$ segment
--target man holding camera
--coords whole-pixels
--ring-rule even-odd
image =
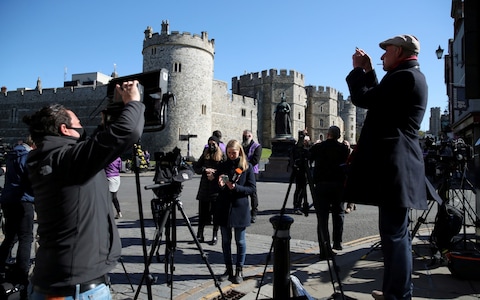
[[[75,113],[58,104],[44,107],[31,116],[25,116],[24,121],[29,127],[30,134],[37,148],[30,152],[27,163],[35,197],[38,226],[39,244],[34,270],[29,287],[29,299],[62,298],[66,297],[79,298],[111,299],[107,273],[114,268],[121,251],[121,243],[115,222],[104,168],[112,161],[140,139],[144,124],[144,106],[140,99],[137,80],[116,84],[116,91],[121,95],[124,106],[116,120],[107,127],[86,138],[85,131]]]
[[[412,261],[411,240],[408,228],[410,209],[428,209],[423,157],[418,134],[427,104],[427,86],[425,77],[420,70],[417,59],[420,49],[420,44],[417,38],[411,35],[397,35],[378,44],[385,52],[381,57],[386,74],[379,83],[369,56],[361,49],[356,49],[353,55],[353,69],[346,78],[349,88],[353,104],[368,110],[358,142],[355,155],[350,165],[346,186],[347,201],[379,206],[379,229],[384,260],[384,271],[382,291],[373,291],[372,296],[376,299],[412,299]]]
[[[320,259],[330,259],[333,254],[330,245],[330,236],[328,228],[329,213],[332,213],[332,231],[333,249],[338,250],[342,250],[342,241],[345,210],[344,212],[343,190],[345,179],[345,172],[343,166],[346,162],[349,154],[348,148],[342,143],[338,141],[341,135],[340,128],[336,126],[330,126],[327,132],[327,140],[313,145],[310,149],[310,160],[315,162],[313,177],[315,184],[315,190],[314,205],[317,217],[317,231],[320,248]]]

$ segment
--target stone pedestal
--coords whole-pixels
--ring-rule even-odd
[[[269,161],[265,166],[265,171],[260,173],[260,180],[265,181],[285,182],[289,182],[292,170],[289,166],[291,155],[292,147],[294,147],[296,142],[290,135],[283,137],[277,137],[272,140],[272,153],[269,159]]]

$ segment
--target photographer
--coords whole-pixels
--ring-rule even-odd
[[[29,289],[29,299],[42,299],[57,297],[111,299],[107,273],[114,268],[121,251],[121,243],[115,222],[104,168],[133,145],[141,136],[144,124],[144,106],[140,100],[137,80],[122,83],[121,88],[117,83],[116,90],[122,98],[124,106],[116,120],[104,129],[87,138],[84,129],[75,113],[58,104],[44,107],[31,116],[25,116],[24,121],[29,127],[30,134],[37,148],[30,152],[27,163],[35,198],[38,225],[39,247]]]
[[[299,138],[296,145],[293,149],[291,158],[290,163],[295,169],[295,190],[293,200],[293,211],[295,214],[308,216],[308,212],[309,208],[307,197],[307,172],[310,172],[310,169],[308,161],[309,155],[309,149],[311,145],[309,136],[307,134],[307,129],[299,131]]]
[[[316,197],[314,199],[314,205],[317,217],[317,231],[320,248],[320,259],[329,259],[333,254],[329,246],[330,238],[328,227],[329,214],[332,213],[332,231],[333,249],[338,250],[342,250],[342,241],[344,218],[343,186],[345,179],[345,172],[342,166],[347,160],[349,153],[348,147],[337,140],[340,138],[340,128],[336,126],[332,126],[328,129],[326,141],[315,144],[310,149],[310,159],[315,162],[313,177],[315,188]],[[323,236],[325,244],[321,244]]]
[[[372,291],[372,296],[376,299],[412,299],[412,261],[411,239],[409,235],[409,209],[424,210],[428,208],[423,156],[418,134],[426,109],[428,92],[425,76],[420,70],[418,59],[421,44],[414,35],[398,35],[382,42],[378,45],[386,52],[382,53],[383,70],[387,72],[381,81],[378,81],[370,56],[363,50],[357,48],[352,56],[353,69],[346,78],[354,105],[368,110],[357,144],[356,152],[350,167],[346,185],[346,201],[379,206],[379,230],[384,261],[384,272],[382,289]]]

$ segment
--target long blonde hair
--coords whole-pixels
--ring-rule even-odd
[[[228,155],[228,149],[231,148],[232,148],[239,151],[239,159],[240,159],[238,168],[239,167],[243,169],[243,171],[246,171],[247,170],[249,165],[248,162],[247,158],[244,151],[243,147],[239,141],[232,139],[234,140],[230,140],[227,144],[226,147],[227,157]]]

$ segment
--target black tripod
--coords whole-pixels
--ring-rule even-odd
[[[155,236],[148,255],[147,254],[143,213],[141,198],[139,198],[139,207],[145,268],[139,285],[135,295],[134,299],[138,298],[143,282],[146,282],[149,300],[152,300],[152,295],[151,286],[157,279],[150,274],[149,268],[156,251],[160,245],[161,236],[164,229],[166,238],[165,245],[165,267],[166,281],[170,288],[170,298],[173,299],[173,284],[174,256],[176,249],[176,210],[178,209],[181,213],[183,218],[186,223],[204,262],[205,262],[213,280],[223,299],[225,299],[225,297],[219,283],[197,238],[190,222],[183,209],[183,205],[179,199],[183,181],[191,179],[193,172],[188,168],[182,168],[182,162],[179,149],[175,147],[174,151],[165,155],[162,153],[155,153],[156,165],[156,172],[154,180],[157,183],[150,186],[146,186],[145,189],[152,189],[157,197],[152,200],[152,210],[156,227]],[[137,190],[139,189],[139,185],[137,185]]]
[[[472,183],[468,180],[467,175],[468,168],[466,160],[462,162],[458,162],[458,168],[451,173],[449,175],[443,186],[439,188],[439,193],[446,202],[461,211],[463,217],[463,221],[462,225],[463,229],[463,238],[456,242],[463,240],[463,249],[466,250],[468,241],[466,229],[469,225],[475,227],[480,225],[480,218],[479,218],[467,197],[467,193],[471,192],[473,196],[476,195],[476,190]],[[466,222],[470,219],[470,223]]]
[[[304,154],[303,141],[301,137],[293,150],[298,152],[298,158],[296,161],[296,167],[293,168],[290,176],[289,183],[283,204],[280,213],[280,217],[285,216],[286,205],[292,185],[299,172],[303,172],[307,180],[307,186],[309,187],[314,203],[316,199],[316,194],[314,190],[313,178],[309,170],[308,158]],[[321,240],[319,242],[321,250],[327,253],[326,257],[331,281],[334,292],[331,297],[331,299],[347,299],[344,294],[343,289],[338,271],[338,267],[335,261],[334,255],[327,255],[333,252],[330,243],[325,241],[322,229],[319,234]],[[268,265],[270,261],[272,252],[274,245],[274,241],[272,241],[269,252],[266,259],[266,262],[261,280],[259,285],[260,287],[257,292],[256,299],[258,299]],[[308,202],[304,203],[303,208],[304,212],[309,209]],[[336,279],[338,284],[339,292],[336,291],[335,284],[335,280]],[[278,229],[275,229],[273,237],[277,237]],[[335,278],[334,280],[333,273],[335,274]],[[331,266],[330,262],[330,258],[332,262]],[[333,272],[332,271],[332,266],[333,264]]]

